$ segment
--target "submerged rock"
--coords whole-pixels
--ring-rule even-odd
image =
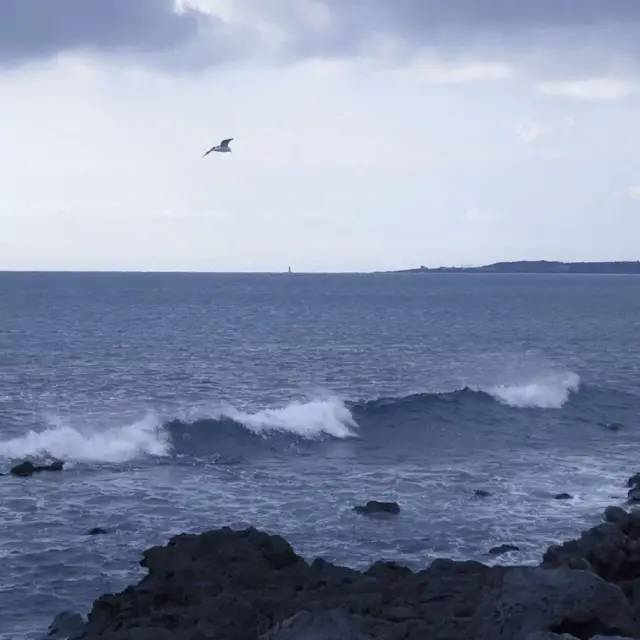
[[[490,555],[500,555],[506,553],[515,551],[519,551],[519,547],[515,545],[509,544],[500,544],[502,545],[495,546],[490,549],[489,552]]]
[[[488,491],[480,489],[476,489],[474,492],[474,496],[482,498],[486,497],[490,497],[492,494]]]
[[[554,496],[554,499],[559,500],[567,500],[574,499],[572,495],[568,493],[559,493]]]
[[[35,473],[45,471],[62,471],[64,466],[64,462],[57,460],[45,465],[36,465],[30,461],[25,461],[11,468],[10,473],[17,477],[29,477]]]
[[[624,424],[617,422],[599,422],[597,425],[604,429],[611,432],[619,432],[625,428]]]
[[[105,535],[109,533],[109,531],[103,528],[99,527],[95,527],[89,530],[88,530],[86,535],[92,536],[101,535]]]
[[[356,512],[365,515],[382,514],[390,514],[395,515],[400,512],[400,506],[395,502],[381,502],[373,500],[368,502],[363,506],[357,506],[352,509]]]

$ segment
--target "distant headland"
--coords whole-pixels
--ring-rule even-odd
[[[640,261],[588,262],[565,262],[540,260],[533,261],[498,262],[483,266],[467,267],[444,267],[430,268],[423,266],[397,271],[399,273],[526,273],[549,274],[640,274]]]

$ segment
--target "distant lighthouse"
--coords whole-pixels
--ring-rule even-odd
[[[288,269],[288,273],[291,274],[292,272],[291,266],[289,266]]]

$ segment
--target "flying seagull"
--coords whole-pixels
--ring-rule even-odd
[[[206,152],[203,157],[205,157],[213,151],[218,152],[231,152],[231,148],[229,147],[229,143],[234,139],[232,138],[222,140],[220,144],[213,147]]]

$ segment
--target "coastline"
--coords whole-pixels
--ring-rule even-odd
[[[422,274],[447,273],[506,274],[538,274],[561,275],[565,274],[576,275],[635,275],[640,274],[640,261],[569,262],[538,260],[522,260],[520,261],[498,262],[480,266],[421,267],[395,271],[391,273],[418,273]]]
[[[62,614],[52,624],[48,638],[89,640],[152,639],[301,640],[372,640],[377,639],[496,640],[591,639],[613,637],[640,638],[640,512],[608,506],[602,523],[584,532],[579,539],[548,547],[539,566],[490,566],[474,561],[436,560],[425,569],[415,572],[394,562],[380,560],[364,571],[337,566],[318,558],[310,563],[297,555],[284,538],[251,528],[240,531],[224,528],[199,534],[180,534],[164,545],[145,550],[141,564],[148,569],[148,575],[119,594],[102,596],[95,601],[86,623],[76,614]],[[629,502],[634,503],[640,490],[640,475],[629,478]]]

